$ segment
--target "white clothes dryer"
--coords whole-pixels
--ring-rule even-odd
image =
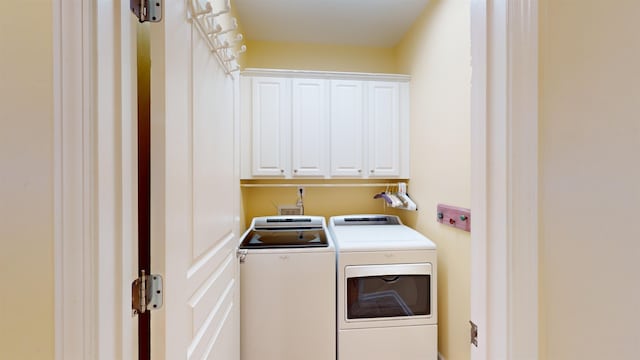
[[[337,270],[337,338],[338,360],[386,360],[391,359],[414,360],[437,360],[437,257],[435,244],[423,235],[403,224],[397,216],[385,215],[349,215],[330,217],[329,228],[338,251]]]

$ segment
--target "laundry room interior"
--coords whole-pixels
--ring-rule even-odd
[[[402,272],[436,274],[437,360],[498,359],[638,359],[640,284],[637,280],[640,228],[620,221],[640,214],[640,108],[640,21],[640,1],[489,1],[427,0],[390,44],[343,43],[353,33],[377,40],[372,32],[352,27],[331,42],[314,39],[260,39],[242,5],[247,3],[265,20],[288,35],[301,35],[321,18],[320,35],[363,20],[381,0],[231,0],[231,14],[244,38],[234,43],[239,69],[210,47],[215,36],[200,33],[194,19],[218,19],[226,0],[159,1],[163,17],[143,22],[130,7],[150,1],[2,1],[0,128],[0,220],[0,358],[21,360],[204,359],[241,360],[251,342],[241,342],[242,303],[240,269],[254,264],[249,250],[243,265],[239,246],[256,218],[277,217],[278,207],[298,206],[300,186],[308,224],[364,222],[364,214],[380,214],[366,221],[387,223],[369,237],[383,235],[396,218],[432,241],[437,249],[437,267],[409,267]],[[326,85],[346,74],[360,83],[385,75],[402,84],[410,77],[409,132],[408,175],[371,176],[368,168],[354,176],[293,176],[292,159],[281,175],[246,175],[241,152],[252,148],[253,139],[236,131],[239,110],[248,98],[239,96],[240,81],[271,77],[271,85],[323,79]],[[437,205],[471,208],[472,233],[439,223]],[[380,194],[403,183],[418,211],[393,209]],[[328,264],[312,273],[343,282],[375,272],[348,271]],[[297,6],[332,4],[330,22],[319,11],[307,17],[293,16]],[[387,21],[405,7],[392,7],[372,22],[378,30],[394,30]],[[295,291],[317,285],[302,273],[287,272]],[[322,318],[337,325],[324,331],[337,336],[344,308]],[[472,320],[478,327],[478,347],[470,344]],[[389,272],[380,278],[391,286],[402,280]],[[296,312],[268,325],[282,326],[285,321],[299,318]],[[253,289],[275,293],[272,280]],[[233,27],[227,22],[210,30],[217,35]],[[311,264],[279,253],[275,260]],[[339,298],[325,291],[326,303],[337,307]],[[340,259],[362,267],[354,253]],[[272,11],[282,11],[287,20],[273,21]],[[228,45],[220,41],[213,47],[225,54]],[[384,341],[356,343],[365,349]],[[341,243],[348,229],[335,229]],[[310,306],[302,315],[320,313]],[[276,356],[277,360],[309,358]],[[384,0],[394,4],[414,1]]]
[[[290,206],[299,201],[298,186],[304,187],[304,214],[328,217],[349,214],[389,214],[399,216],[403,223],[425,235],[438,246],[438,351],[444,359],[469,359],[470,279],[470,232],[438,223],[437,206],[441,203],[463,208],[470,208],[470,93],[471,89],[470,28],[470,3],[466,1],[432,1],[423,1],[423,9],[402,35],[393,41],[370,38],[359,43],[347,44],[341,42],[293,41],[273,39],[262,40],[259,33],[253,32],[251,21],[259,15],[260,10],[249,11],[254,1],[236,1],[232,3],[247,50],[240,57],[241,74],[243,69],[270,69],[303,71],[380,74],[404,74],[410,76],[409,120],[409,177],[347,179],[319,177],[313,178],[243,177],[241,181],[241,227],[248,228],[253,217],[277,215],[279,206]],[[407,193],[417,205],[417,211],[401,210],[388,206],[383,199],[373,199],[377,193],[393,190],[388,187],[401,182],[407,183]],[[305,20],[292,18],[292,24],[280,25],[294,32]],[[239,140],[244,152],[250,144],[251,138],[243,135]],[[334,21],[347,21],[346,15],[336,14]]]

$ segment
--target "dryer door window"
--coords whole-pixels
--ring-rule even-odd
[[[426,316],[431,315],[431,264],[393,264],[395,265],[356,266],[346,267],[346,304],[347,320],[405,317]]]

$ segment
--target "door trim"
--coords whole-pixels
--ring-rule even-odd
[[[95,259],[91,230],[92,205],[91,186],[92,178],[90,152],[90,131],[91,81],[90,71],[91,53],[88,46],[91,36],[89,24],[82,19],[91,19],[92,2],[74,3],[63,0],[53,0],[54,94],[54,245],[55,303],[55,358],[59,360],[68,359],[85,359],[94,358],[98,339],[95,315],[95,290],[92,285],[95,272],[92,267]]]
[[[471,206],[474,210],[474,231],[472,231],[471,320],[479,326],[479,347],[471,346],[471,358],[475,360],[498,359],[538,359],[538,120],[538,3],[530,0],[493,1],[471,0],[472,84],[486,84],[472,87],[471,114],[471,155]]]
[[[53,0],[54,124],[54,289],[55,359],[129,359],[135,344],[132,340],[130,291],[127,285],[131,281],[137,234],[134,209],[136,192],[135,179],[134,120],[135,88],[130,85],[136,70],[131,65],[131,37],[133,20],[130,15],[127,1],[112,2],[88,1],[80,4],[63,0]]]

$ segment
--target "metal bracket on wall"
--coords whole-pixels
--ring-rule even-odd
[[[470,330],[470,343],[478,347],[478,328],[476,324],[471,321],[469,321],[471,327]]]
[[[138,19],[140,23],[147,22],[161,22],[163,13],[162,0],[130,0],[130,7],[131,11],[135,14]]]

